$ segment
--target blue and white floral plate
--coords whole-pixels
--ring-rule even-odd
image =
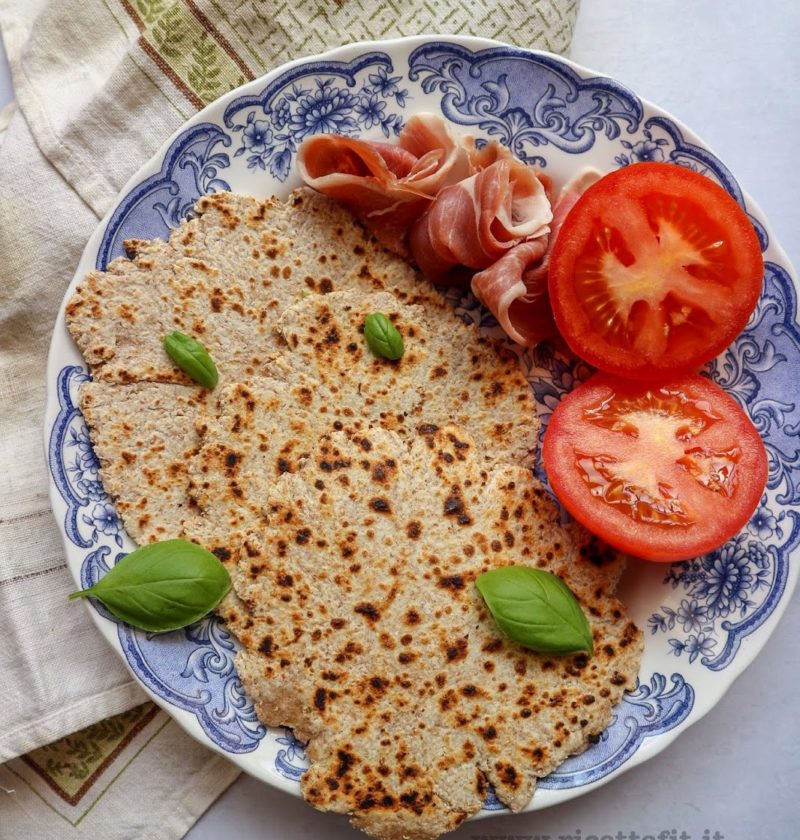
[[[413,112],[440,111],[457,131],[502,141],[524,160],[545,168],[557,186],[584,164],[606,171],[641,160],[670,160],[715,178],[749,212],[761,241],[766,266],[762,298],[743,335],[709,367],[709,374],[741,403],[764,438],[770,457],[769,481],[760,506],[745,529],[722,548],[706,556],[670,566],[634,562],[627,575],[622,597],[647,635],[638,687],[624,698],[602,740],[543,780],[529,808],[542,808],[576,796],[651,757],[712,708],[767,641],[796,584],[800,491],[800,383],[800,329],[797,322],[797,288],[786,259],[757,207],[743,194],[732,174],[690,130],[619,83],[552,55],[525,51],[492,41],[444,36],[356,44],[288,64],[227,95],[192,118],[131,181],[87,245],[73,282],[122,254],[124,239],[166,237],[203,193],[229,189],[258,196],[285,195],[300,183],[295,169],[297,145],[309,134],[326,131],[392,140]],[[96,624],[152,697],[194,736],[261,780],[298,795],[305,759],[303,747],[288,730],[264,728],[258,721],[233,669],[234,642],[218,621],[209,617],[186,630],[156,637],[130,629],[92,606]],[[62,309],[51,345],[46,433],[54,511],[62,529],[69,564],[81,587],[91,585],[132,546],[103,487],[76,396],[87,370],[67,332]],[[544,426],[558,399],[590,371],[542,347],[521,354]],[[453,302],[463,316],[491,330],[495,325],[470,297],[454,295]],[[503,808],[490,796],[482,815]]]

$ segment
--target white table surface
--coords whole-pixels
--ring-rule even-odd
[[[800,266],[797,146],[800,129],[800,6],[788,0],[704,0],[638,0],[583,0],[571,56],[576,62],[620,80],[691,127],[708,143],[762,208],[794,266]],[[468,823],[449,836],[456,840],[512,840],[756,840],[789,840],[800,836],[800,644],[800,606],[796,597],[766,647],[718,705],[656,758],[590,794],[545,811]],[[317,813],[305,804],[242,775],[187,835],[187,840],[350,840],[363,836],[349,827],[345,819]],[[4,57],[0,56],[0,108],[13,96]]]

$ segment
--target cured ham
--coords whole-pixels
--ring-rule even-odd
[[[493,140],[481,147],[476,146],[472,137],[466,137],[464,140],[468,148],[469,159],[475,172],[487,167],[498,160],[514,157],[508,147],[502,145]]]
[[[402,148],[393,144],[376,141],[369,144],[377,151],[392,174],[401,179],[407,176],[414,168],[417,162],[417,158],[414,155]],[[331,165],[330,159],[327,164]]]
[[[510,250],[487,269],[474,275],[472,282],[473,294],[491,311],[508,336],[522,346],[531,346],[555,334],[555,326],[548,298],[546,274],[531,277],[530,266],[536,266],[542,259],[548,246],[548,237],[541,237],[529,242],[523,242]]]
[[[553,209],[553,239],[560,228],[567,215],[582,194],[602,177],[602,172],[590,167],[585,167],[577,172],[561,189]]]
[[[429,196],[434,197],[444,188],[471,176],[476,170],[470,155],[470,148],[475,148],[472,138],[455,139],[443,118],[429,112],[411,116],[398,137],[398,146],[417,158],[417,164],[414,172],[409,175],[409,182]]]
[[[378,141],[368,141],[336,135],[315,135],[306,139],[298,150],[298,170],[305,183],[344,206],[360,219],[384,246],[406,258],[410,256],[407,243],[408,232],[412,222],[419,217],[442,189],[472,175],[475,171],[470,155],[470,143],[455,140],[442,117],[431,114],[418,114],[409,119],[399,136],[397,145]]]
[[[350,210],[384,246],[417,265],[431,282],[453,284],[470,281],[475,296],[493,313],[505,331],[517,343],[527,347],[556,333],[547,292],[549,253],[564,219],[581,194],[601,176],[595,169],[583,169],[563,187],[556,201],[551,203],[551,182],[545,175],[514,157],[510,150],[494,141],[478,146],[472,136],[453,137],[447,122],[439,115],[424,113],[409,118],[395,144],[333,135],[318,135],[307,138],[298,150],[298,170],[306,183]]]
[[[309,138],[300,146],[298,153],[298,168],[301,176],[308,185],[331,198],[349,210],[367,226],[385,247],[407,258],[409,254],[406,242],[408,229],[412,221],[425,211],[433,198],[413,185],[413,176],[419,161],[412,153],[389,144],[371,143],[352,138],[335,135],[317,135]]]
[[[601,172],[587,167],[576,174],[561,190],[552,212],[551,231],[549,237],[520,243],[487,269],[473,276],[471,287],[474,294],[494,315],[507,335],[522,346],[531,346],[555,334],[556,330],[548,297],[548,268],[551,249],[565,218],[582,193],[601,177]]]
[[[534,169],[513,158],[502,156],[474,175],[442,190],[430,207],[413,225],[410,236],[410,250],[413,258],[425,275],[434,282],[442,280],[456,265],[477,269],[487,268],[517,243],[548,234],[552,213],[544,185]]]

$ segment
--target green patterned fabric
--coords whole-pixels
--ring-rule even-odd
[[[141,27],[141,37],[172,68],[197,102],[208,103],[230,88],[293,57],[307,56],[348,41],[384,39],[426,33],[480,35],[519,45],[561,53],[569,48],[579,0],[535,0],[531,2],[487,2],[480,4],[463,0],[425,0],[416,3],[399,0],[299,0],[271,2],[252,0],[234,4],[209,0],[178,0],[170,4],[159,0],[138,0],[120,3]]]

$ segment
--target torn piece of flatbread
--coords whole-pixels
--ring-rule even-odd
[[[266,369],[271,373],[215,388],[214,392],[177,384],[148,382],[123,385],[98,380],[86,388],[82,406],[102,463],[105,489],[114,497],[130,535],[138,542],[189,535],[225,556],[243,532],[260,526],[269,485],[283,473],[294,471],[322,434],[338,430],[356,431],[374,426],[395,430],[405,438],[430,433],[451,422],[463,426],[476,442],[476,449],[487,463],[508,462],[531,466],[537,425],[531,392],[515,361],[450,313],[402,303],[389,292],[346,292],[306,298],[287,309],[277,326],[287,345]],[[372,356],[361,333],[366,316],[375,310],[387,313],[403,334],[407,351],[397,363]],[[147,431],[162,417],[162,435]]]
[[[322,410],[352,430],[375,424],[412,437],[420,427],[456,424],[468,431],[487,462],[510,462],[532,467],[538,424],[533,396],[516,357],[500,344],[481,338],[475,326],[465,324],[452,313],[421,305],[408,305],[387,292],[362,293],[351,291],[306,298],[285,310],[276,327],[288,346],[270,368],[274,375],[293,381],[302,373],[318,381],[330,403]],[[374,357],[362,336],[365,318],[375,311],[387,315],[404,339],[404,356],[396,362]]]
[[[529,801],[537,779],[551,772],[563,759],[586,748],[610,722],[612,705],[635,683],[643,637],[613,595],[622,563],[578,530],[561,526],[554,506],[528,470],[507,464],[486,469],[471,438],[455,427],[446,427],[408,443],[392,432],[374,428],[349,438],[343,431],[324,437],[298,471],[281,476],[266,497],[268,525],[247,539],[234,586],[238,601],[222,613],[245,648],[237,655],[237,670],[264,723],[291,726],[306,741],[311,767],[302,778],[303,795],[319,809],[350,814],[355,825],[382,840],[437,837],[479,810],[490,782],[501,801],[517,811]],[[561,576],[576,594],[592,626],[595,655],[547,656],[524,649],[502,636],[476,590],[475,579],[483,570],[517,563],[547,569]]]
[[[212,393],[198,386],[149,382],[118,385],[96,381],[83,384],[80,396],[81,410],[88,426],[95,454],[98,458],[103,487],[112,498],[128,534],[139,544],[185,536],[184,521],[198,515],[189,493],[189,468],[198,447],[197,422],[217,400]]]
[[[352,289],[364,292],[392,288],[399,299],[445,310],[444,299],[403,260],[383,249],[348,213],[320,194],[301,188],[284,203],[274,198],[264,201],[229,193],[216,193],[198,199],[195,216],[172,230],[168,241],[130,241],[132,259],[116,258],[104,272],[91,271],[73,293],[65,309],[68,328],[96,378],[114,382],[157,381],[191,384],[163,352],[162,337],[176,329],[202,341],[218,367],[221,382],[233,382],[259,373],[267,359],[281,348],[274,327],[277,317],[302,295]]]

